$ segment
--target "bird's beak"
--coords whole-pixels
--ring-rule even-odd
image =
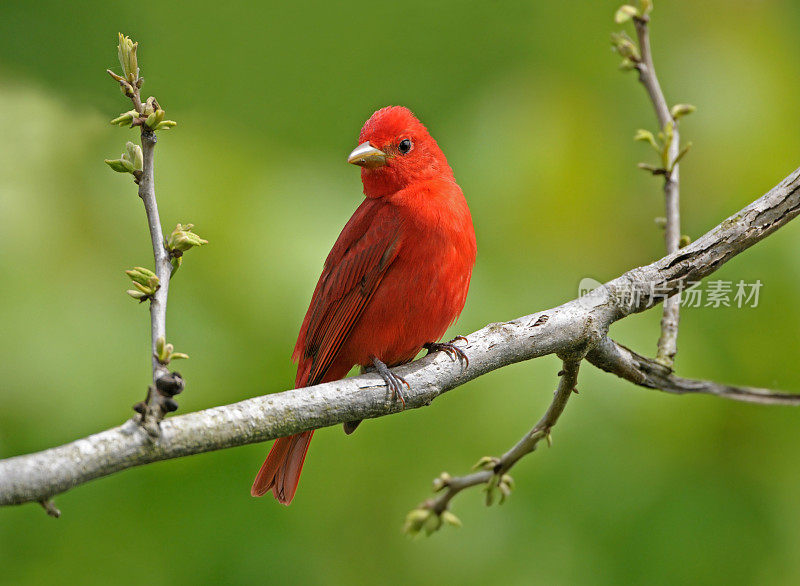
[[[387,155],[382,151],[374,147],[368,141],[359,145],[352,151],[348,157],[348,163],[355,164],[367,168],[376,168],[386,164]]]

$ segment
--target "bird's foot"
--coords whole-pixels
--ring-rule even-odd
[[[468,341],[464,336],[458,336],[449,342],[445,343],[427,343],[423,345],[429,354],[433,352],[440,351],[444,352],[455,361],[457,360],[462,366],[462,368],[467,368],[469,365],[469,359],[463,349],[455,345],[455,342],[460,341],[467,343]]]
[[[404,384],[410,391],[410,385],[406,380],[392,372],[387,365],[376,357],[372,358],[373,365],[377,373],[382,377],[392,394],[392,398],[401,402],[404,410],[406,403],[402,388]]]

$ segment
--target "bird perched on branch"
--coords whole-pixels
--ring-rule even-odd
[[[384,379],[394,398],[405,404],[403,389],[408,383],[388,369],[411,361],[424,347],[431,351],[443,350],[459,360],[467,358],[453,343],[436,343],[463,310],[476,256],[476,241],[469,208],[442,151],[423,125],[407,108],[394,106],[376,111],[362,128],[358,144],[347,161],[361,167],[365,199],[346,224],[328,256],[304,320],[291,358],[298,363],[295,387],[300,388],[343,378],[354,365],[374,369]],[[313,430],[277,439],[251,487],[252,496],[261,496],[271,490],[278,501],[288,506],[294,497]],[[345,432],[352,433],[359,422],[345,423]]]

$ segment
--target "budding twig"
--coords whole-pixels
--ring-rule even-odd
[[[499,493],[499,501],[501,505],[513,488],[513,481],[507,473],[522,457],[536,450],[541,439],[551,443],[550,432],[556,424],[570,397],[576,390],[577,377],[581,358],[572,358],[563,360],[563,368],[559,372],[560,380],[552,402],[537,424],[515,445],[500,458],[484,457],[475,465],[481,470],[465,476],[452,477],[445,473],[434,481],[434,490],[443,491],[440,496],[426,501],[407,515],[404,532],[414,536],[423,530],[429,534],[439,529],[443,522],[460,526],[458,519],[449,510],[451,500],[462,491],[473,486],[484,485],[487,507],[494,502],[495,492]]]
[[[140,125],[142,163],[140,175],[138,179],[138,194],[144,205],[153,250],[157,288],[149,295],[151,320],[151,341],[152,385],[155,386],[159,378],[168,374],[168,368],[158,360],[158,341],[166,339],[166,313],[171,271],[170,258],[165,246],[155,191],[154,176],[154,163],[155,147],[157,140],[154,129],[158,124],[149,125],[156,112],[148,112],[146,104],[158,104],[153,97],[143,103],[140,96],[141,81],[136,53],[138,44],[120,34],[119,57],[124,72],[124,80],[119,80],[124,94],[130,98],[135,110],[130,113],[131,125]],[[152,436],[158,435],[158,423],[167,412],[163,397],[160,393],[149,392],[141,422]]]
[[[174,121],[164,119],[165,113],[154,96],[143,101],[140,92],[144,80],[140,76],[137,53],[138,44],[119,33],[118,55],[123,75],[108,71],[112,78],[119,83],[122,93],[132,101],[133,109],[110,121],[114,125],[140,128],[141,146],[128,141],[125,153],[117,160],[105,160],[114,171],[131,173],[138,184],[138,194],[145,208],[154,257],[155,272],[140,266],[126,272],[136,287],[126,292],[133,298],[150,303],[152,380],[145,401],[133,407],[141,416],[141,422],[151,436],[156,437],[159,432],[158,424],[165,414],[176,409],[178,404],[171,398],[177,392],[163,392],[163,380],[174,376],[167,368],[171,359],[186,358],[185,354],[173,352],[172,344],[166,344],[166,313],[170,279],[178,265],[183,251],[207,242],[189,232],[191,225],[184,229],[179,224],[169,241],[165,240],[160,220],[154,185],[154,159],[157,131],[175,127]]]
[[[691,142],[681,149],[678,122],[679,118],[694,111],[694,106],[679,104],[670,109],[662,91],[653,63],[649,32],[650,14],[653,6],[651,0],[640,0],[639,8],[629,5],[622,6],[615,15],[616,22],[623,23],[632,20],[637,34],[638,47],[624,34],[612,35],[612,42],[623,57],[623,69],[637,69],[639,80],[646,90],[653,105],[660,129],[659,136],[664,144],[657,144],[651,132],[639,130],[635,140],[647,140],[661,155],[661,168],[642,163],[638,167],[664,177],[665,214],[664,233],[667,253],[674,253],[680,246],[680,229],[679,162],[690,148]],[[668,367],[672,367],[677,350],[677,339],[680,314],[680,293],[664,302],[661,324],[661,333],[657,345],[657,360]]]

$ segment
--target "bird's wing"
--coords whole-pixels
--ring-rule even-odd
[[[319,383],[336,357],[342,345],[397,254],[399,249],[400,222],[395,216],[387,212],[385,205],[368,198],[356,211],[343,230],[327,259],[302,326],[292,358],[299,362],[296,386],[306,386]]]

